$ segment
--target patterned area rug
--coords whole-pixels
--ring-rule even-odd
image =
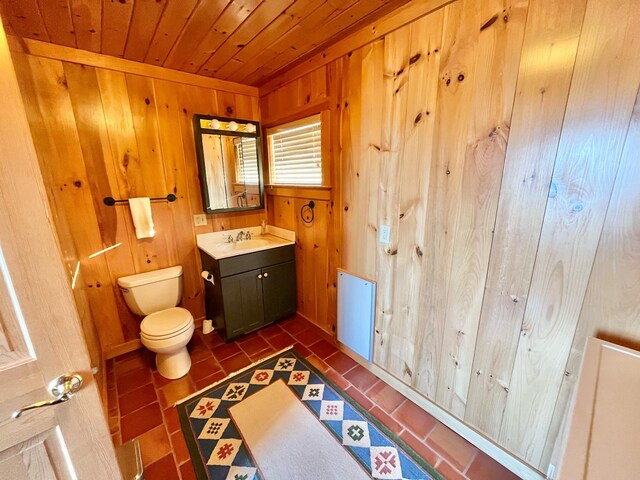
[[[357,463],[366,478],[404,480],[443,480],[437,472],[398,438],[291,348],[263,360],[182,401],[177,405],[182,429],[198,480],[294,480],[325,479],[347,480],[340,471],[332,468],[333,464]],[[264,452],[264,446],[259,447],[256,442],[273,441],[274,457],[278,454],[278,444],[291,444],[292,438],[260,438],[244,424],[236,425],[230,413],[230,409],[277,382],[285,384],[304,407],[323,428],[336,441],[339,453],[351,458],[341,458],[339,462],[335,462],[335,449],[331,455],[326,455],[319,446],[323,444],[317,429],[310,427],[305,449],[297,449],[292,462],[316,466],[304,475],[292,467],[286,478],[269,476],[270,471],[283,471],[281,456],[273,462],[265,461],[264,453],[254,456],[252,450]],[[295,412],[295,408],[280,412],[271,408],[269,417],[261,431],[271,432],[269,422],[276,424],[276,417]],[[269,463],[279,463],[278,468],[274,470]],[[296,425],[300,425],[300,418],[296,418]],[[308,455],[307,461],[300,456]]]

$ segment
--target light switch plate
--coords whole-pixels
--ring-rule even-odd
[[[390,226],[386,225],[381,225],[380,228],[380,232],[379,239],[380,243],[384,243],[386,244],[390,243],[390,235],[391,231]]]
[[[207,224],[207,219],[206,214],[194,214],[194,222],[195,226],[206,226]]]

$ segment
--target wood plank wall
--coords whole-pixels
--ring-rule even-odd
[[[14,50],[13,57],[50,201],[58,217],[66,220],[59,233],[66,251],[73,252],[80,261],[81,281],[86,289],[89,305],[103,350],[110,356],[139,346],[139,319],[128,310],[116,283],[118,277],[179,264],[184,267],[184,289],[182,305],[198,320],[204,317],[203,287],[200,275],[200,261],[195,242],[195,234],[259,224],[266,216],[265,211],[231,214],[209,215],[206,227],[193,227],[193,214],[203,212],[202,206],[191,117],[196,113],[260,120],[257,94],[249,95],[185,84],[182,78],[176,81],[26,54]],[[107,196],[122,199],[137,196],[163,197],[172,192],[179,198],[173,203],[160,202],[152,204],[156,235],[153,239],[136,240],[128,205],[104,206],[102,199]],[[121,246],[90,259],[89,255],[122,241]]]
[[[331,146],[333,220],[327,223],[336,248],[327,248],[327,265],[335,265],[378,281],[374,362],[535,468],[546,471],[573,391],[586,337],[593,335],[635,347],[640,346],[640,213],[639,114],[640,60],[640,2],[621,0],[614,9],[604,0],[492,0],[485,2],[456,0],[424,16],[396,25],[396,29],[371,43],[353,41],[353,50],[340,58],[314,59],[313,69],[302,66],[265,86],[261,103],[267,119],[300,117],[314,110],[329,112],[331,135],[323,140]],[[289,204],[272,206],[277,222],[300,230],[294,209]],[[392,226],[391,244],[376,242],[381,223]],[[316,295],[326,294],[324,286],[316,284]]]

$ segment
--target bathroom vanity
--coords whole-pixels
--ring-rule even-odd
[[[197,235],[197,243],[201,254],[203,277],[208,276],[205,280],[205,302],[207,318],[213,320],[215,328],[220,330],[227,341],[294,314],[296,309],[295,233],[275,227],[267,226],[264,233],[257,227]]]

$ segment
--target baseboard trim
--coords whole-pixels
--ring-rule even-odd
[[[320,326],[314,321],[305,315],[298,311],[296,311],[296,315],[302,318],[316,327],[326,336],[326,338],[331,340],[332,341],[336,341],[336,335],[334,332],[330,332],[326,330]]]
[[[111,359],[125,354],[139,349],[142,347],[141,341],[139,339],[135,339],[124,343],[113,346],[107,348],[104,353],[106,360]]]
[[[409,386],[404,383],[379,366],[369,363],[343,344],[339,344],[340,349],[379,378],[387,383],[419,406],[439,421],[457,433],[478,448],[524,480],[542,480],[546,479],[545,475],[523,462],[494,443],[486,437],[440,407]]]

